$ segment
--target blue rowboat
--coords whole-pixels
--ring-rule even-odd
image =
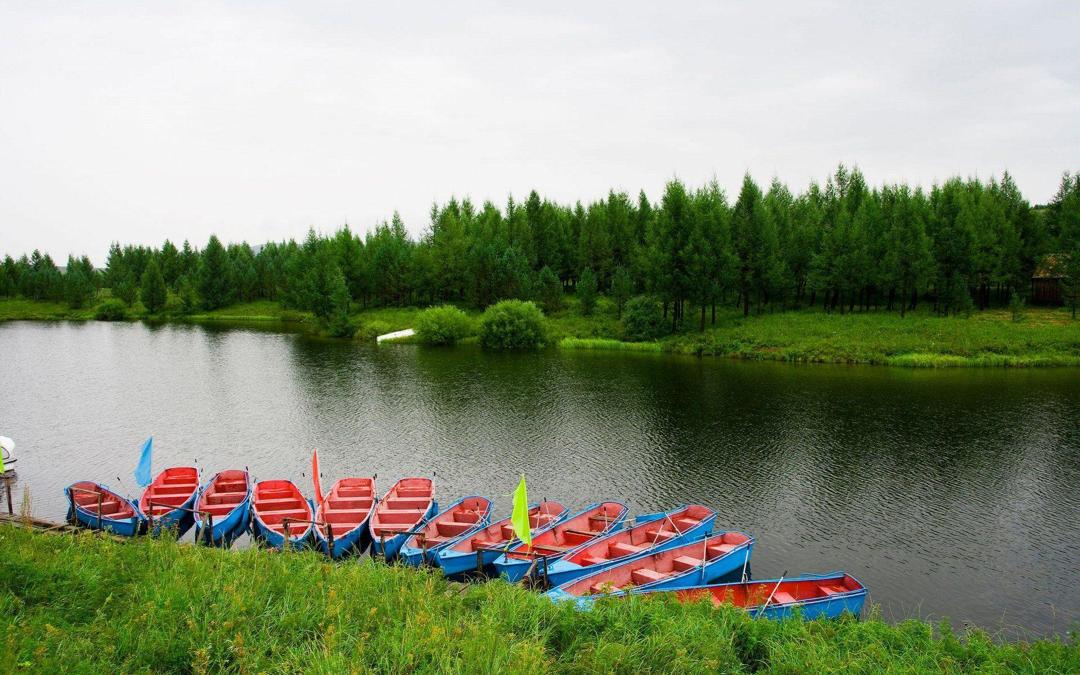
[[[177,538],[181,537],[195,524],[192,510],[199,488],[198,470],[194,467],[170,467],[159,473],[144,491],[139,502],[139,509],[148,517],[150,534],[157,536],[163,530],[172,530]]]
[[[370,533],[368,529],[368,522],[377,500],[374,478],[341,478],[333,485],[316,512],[315,521],[320,524],[314,529],[317,547],[334,559],[339,559],[345,556],[362,554],[370,544]],[[333,534],[333,548],[331,549],[328,531]]]
[[[79,481],[64,489],[69,503],[68,520],[89,528],[108,531],[117,535],[131,537],[143,531],[146,521],[145,517],[135,503],[117,494],[104,485],[90,481]]]
[[[234,541],[248,530],[250,520],[251,488],[251,479],[249,473],[243,470],[225,470],[214,475],[200,490],[195,502],[195,540],[199,542],[225,548],[230,547]]]
[[[372,539],[372,554],[381,556],[386,560],[393,560],[409,535],[404,533],[414,530],[439,510],[434,495],[434,489],[431,479],[414,477],[399,480],[377,505],[369,520],[369,529]]]
[[[511,518],[507,517],[461,538],[438,552],[435,560],[447,576],[455,576],[488,568],[497,557],[518,542],[511,523]],[[529,510],[530,529],[534,537],[552,527],[562,520],[569,512],[567,508],[557,502],[545,501],[540,504],[531,506]]]
[[[705,584],[747,567],[755,539],[741,532],[724,532],[699,540],[635,556],[622,562],[588,574],[547,592],[547,596],[556,600],[576,600],[581,607],[588,606],[597,597],[603,595],[623,595],[627,589],[642,590],[666,590]]]
[[[437,515],[429,519],[418,528],[418,534],[411,535],[402,545],[399,554],[404,563],[411,566],[420,566],[426,562],[433,563],[439,551],[489,524],[492,503],[488,498],[477,496],[469,496],[459,500]]]
[[[546,565],[610,532],[621,528],[628,513],[627,505],[619,502],[603,502],[592,504],[535,537],[530,546],[519,542],[511,547],[509,551],[497,557],[492,563],[499,575],[512,582],[521,581],[532,569],[541,574]]]
[[[838,618],[845,613],[860,617],[865,603],[868,590],[855,578],[841,571],[817,575],[805,575],[789,579],[705,585],[669,591],[635,590],[628,595],[661,595],[670,594],[682,602],[709,601],[716,605],[727,603],[744,609],[755,617],[761,616],[772,619],[783,619],[797,616],[803,619]]]
[[[286,480],[265,480],[255,484],[252,502],[252,527],[255,538],[268,546],[279,549],[299,549],[306,546],[312,534],[314,509],[310,501],[304,498],[300,490],[293,482]]]
[[[700,539],[711,530],[717,514],[714,510],[700,505],[689,505],[665,513],[645,515],[646,521],[625,526],[619,530],[597,538],[550,564],[547,570],[547,581],[553,588],[565,584],[578,578],[616,565],[644,554],[662,550]]]

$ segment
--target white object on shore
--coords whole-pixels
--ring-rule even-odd
[[[11,438],[4,436],[0,436],[0,448],[10,453],[14,451],[15,447],[15,442]]]
[[[376,343],[380,342],[414,336],[415,330],[410,328],[381,335],[376,337]]]

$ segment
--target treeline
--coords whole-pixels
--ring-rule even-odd
[[[1051,253],[1069,275],[1064,290],[1075,306],[1080,277],[1080,175],[1066,174],[1051,205],[1032,208],[1007,172],[1000,180],[952,179],[927,191],[898,184],[871,188],[858,170],[841,167],[823,185],[813,184],[798,196],[776,179],[764,190],[747,174],[733,203],[715,182],[693,191],[676,179],[668,184],[659,202],[614,191],[592,204],[559,205],[532,192],[523,203],[510,198],[504,208],[457,199],[432,207],[429,226],[418,240],[411,238],[397,214],[362,237],[345,227],[329,238],[310,232],[306,240],[270,243],[255,249],[245,243],[225,246],[214,236],[202,250],[166,241],[160,248],[112,245],[104,272],[94,272],[87,259],[68,258],[68,273],[62,276],[47,254],[3,260],[0,294],[84,302],[102,285],[130,305],[150,285],[170,289],[182,307],[214,309],[234,302],[267,299],[314,313],[328,323],[346,316],[351,303],[363,306],[457,302],[482,307],[507,298],[539,300],[548,310],[557,309],[568,289],[582,295],[587,312],[597,292],[609,295],[619,308],[634,294],[651,294],[659,300],[673,331],[694,311],[702,329],[719,305],[738,305],[744,314],[810,306],[841,313],[879,308],[904,313],[924,302],[943,314],[1005,304],[1027,294],[1035,268]]]

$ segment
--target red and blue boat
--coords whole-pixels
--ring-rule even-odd
[[[195,520],[192,511],[199,489],[199,481],[198,470],[194,467],[170,467],[160,472],[143,492],[139,502],[140,511],[148,517],[150,534],[157,535],[163,530],[173,530],[177,538],[184,535],[193,525]]]
[[[309,542],[313,528],[314,509],[310,501],[304,497],[300,490],[291,480],[266,480],[256,482],[252,502],[252,533],[257,540],[271,547],[284,550],[286,547],[294,549],[304,548]]]
[[[588,574],[614,566],[633,558],[700,539],[711,530],[717,514],[714,510],[700,505],[689,505],[667,512],[645,515],[634,524],[594,539],[548,565],[546,572],[548,583],[553,587],[563,585]]]
[[[419,566],[425,563],[435,563],[435,557],[443,548],[484,527],[490,522],[492,503],[489,499],[479,496],[471,496],[462,498],[422,524],[417,533],[411,536],[403,543],[398,555],[404,563],[411,566]]]
[[[745,609],[753,616],[774,619],[783,619],[796,616],[809,620],[820,618],[838,618],[847,612],[859,618],[863,610],[868,591],[865,586],[853,577],[841,571],[823,574],[758,581],[705,585],[667,591],[642,590],[632,591],[629,595],[671,595],[681,602],[709,601],[716,606],[728,604]]]
[[[227,548],[240,536],[248,531],[250,520],[250,510],[252,490],[250,474],[244,470],[225,470],[216,474],[207,481],[199,491],[195,501],[195,541],[216,546]]]
[[[533,538],[530,545],[519,542],[492,562],[499,575],[512,582],[520,581],[533,570],[542,574],[545,567],[569,553],[622,526],[628,514],[628,506],[619,502],[603,502],[592,504]]]
[[[399,480],[377,505],[369,520],[369,530],[371,534],[373,555],[379,555],[388,560],[394,559],[408,537],[407,533],[418,527],[438,511],[437,501],[434,497],[434,487],[431,479],[413,477]]]
[[[362,554],[368,547],[371,541],[368,522],[378,500],[374,478],[348,477],[336,481],[329,492],[318,506],[314,519],[318,524],[314,530],[316,546],[325,553],[335,559],[355,554]],[[329,534],[333,534],[333,544],[331,548]]]
[[[747,567],[754,543],[754,538],[740,532],[724,532],[695,541],[635,556],[617,564],[595,571],[548,591],[548,597],[558,600],[575,600],[584,607],[599,595],[622,595],[629,590],[666,590],[707,584]]]
[[[120,536],[132,537],[142,532],[145,527],[146,519],[136,503],[119,495],[104,485],[90,481],[79,481],[64,489],[69,503],[68,520],[88,528],[107,531]]]
[[[509,516],[463,537],[441,549],[435,557],[435,561],[447,576],[454,576],[488,568],[496,558],[518,542]],[[531,533],[534,537],[560,522],[569,512],[567,508],[558,502],[546,501],[531,506],[528,513]]]

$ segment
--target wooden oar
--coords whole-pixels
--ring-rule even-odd
[[[780,584],[782,583],[788,572],[785,570],[777,582],[777,583],[763,605],[759,608],[758,612],[754,618],[759,618],[766,608],[779,588]]]

